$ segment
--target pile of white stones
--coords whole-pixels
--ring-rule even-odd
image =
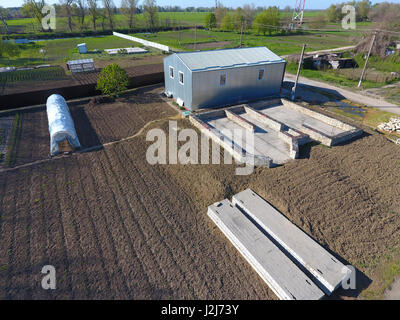
[[[393,118],[390,118],[389,122],[379,124],[378,127],[380,130],[388,131],[389,132],[393,132],[395,131],[400,134],[400,118],[395,117],[391,117]]]

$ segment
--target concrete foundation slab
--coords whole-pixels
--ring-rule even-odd
[[[300,229],[291,222],[283,215],[266,201],[249,188],[233,196],[232,203],[243,210],[261,227],[304,267],[307,270],[315,277],[326,294],[330,295],[352,271],[339,261],[325,249]]]
[[[299,156],[299,147],[312,139],[330,146],[346,141],[361,135],[362,130],[341,121],[306,108],[284,99],[272,99],[259,101],[247,104],[234,106],[190,116],[190,120],[201,130],[208,133],[212,138],[222,145],[238,158],[243,159],[242,153],[251,155],[251,159],[257,159],[258,163],[266,163],[270,166],[282,164]],[[231,142],[240,149],[239,153],[230,149]],[[226,137],[229,143],[223,143]],[[248,136],[249,132],[253,135]]]
[[[206,122],[224,135],[239,133],[235,138],[235,142],[244,150],[252,153],[256,155],[265,155],[273,159],[274,164],[282,164],[290,160],[289,147],[285,142],[280,139],[277,132],[252,119],[246,114],[238,114],[248,121],[251,122],[257,126],[252,139],[247,139],[249,133],[246,134],[246,129],[225,117],[223,118],[216,118],[210,119]]]
[[[291,300],[314,300],[323,298],[324,294],[283,252],[236,207],[231,204],[229,200],[225,199],[219,203],[208,207],[208,215],[262,278],[280,299]]]

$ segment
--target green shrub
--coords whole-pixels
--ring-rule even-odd
[[[217,26],[215,13],[211,12],[204,17],[204,26],[209,29],[211,30]]]
[[[101,72],[97,81],[96,89],[101,91],[105,95],[109,96],[110,98],[114,98],[126,90],[129,84],[129,78],[125,70],[115,63],[114,63],[105,67]]]

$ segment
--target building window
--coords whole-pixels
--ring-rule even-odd
[[[259,69],[258,76],[258,80],[263,80],[264,78],[265,69]]]
[[[180,71],[179,74],[179,83],[183,85],[184,83],[184,73]]]
[[[227,75],[228,74],[224,73],[220,75],[220,86],[225,86],[226,82],[226,79]]]
[[[174,78],[174,68],[170,66],[169,69],[170,76],[173,80]]]

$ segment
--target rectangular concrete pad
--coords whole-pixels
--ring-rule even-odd
[[[233,196],[232,202],[243,210],[277,242],[283,247],[313,275],[322,284],[321,288],[329,295],[340,285],[342,281],[348,274],[351,271],[320,245],[290,221],[266,201],[251,190],[251,189],[247,189]]]
[[[344,130],[329,124],[307,115],[287,106],[282,105],[268,107],[258,111],[272,117],[277,120],[282,122],[295,129],[302,131],[303,125],[304,124],[321,132],[329,136],[333,136],[344,132]]]
[[[280,139],[277,132],[269,128],[264,124],[260,123],[246,114],[241,112],[239,115],[245,119],[258,127],[254,133],[254,144],[246,140],[247,133],[245,129],[225,117],[218,117],[205,120],[207,124],[221,132],[223,134],[225,130],[232,133],[235,132],[242,131],[242,137],[241,141],[235,141],[241,148],[256,155],[264,155],[272,158],[275,164],[282,164],[290,160],[289,147],[285,142]]]
[[[236,207],[231,204],[229,200],[225,199],[219,203],[208,207],[208,215],[216,224],[225,235],[245,258],[280,299],[291,300],[313,300],[322,298],[324,294],[281,250]]]

